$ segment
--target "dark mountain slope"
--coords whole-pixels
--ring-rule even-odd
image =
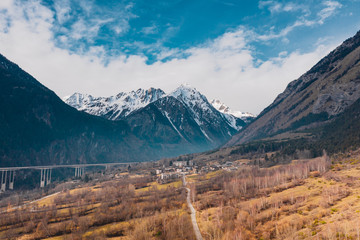
[[[31,76],[0,54],[0,165],[5,166],[67,164],[72,163],[149,160],[169,155],[167,151],[159,152],[153,151],[145,142],[134,135],[126,122],[122,121],[113,122],[78,111],[64,103],[53,92],[42,85]]]
[[[278,134],[291,133],[302,129],[315,127],[325,123],[330,119],[335,117],[356,101],[360,96],[360,31],[355,36],[347,40],[298,79],[290,83],[284,92],[279,95],[272,104],[268,107],[250,124],[243,129],[228,142],[227,146],[234,145],[268,137],[272,137]]]
[[[169,150],[178,145],[176,152],[180,154],[184,152],[184,149],[188,149],[188,152],[198,152],[208,150],[219,146],[225,143],[237,131],[229,125],[225,116],[213,108],[203,96],[197,92],[194,94],[188,94],[194,89],[183,88],[181,92],[174,96],[169,95],[161,98],[154,102],[132,113],[125,119],[129,124],[136,135],[144,137],[148,143],[155,144],[160,144]],[[190,96],[198,96],[195,100],[189,101],[185,100],[183,95]],[[194,107],[188,107],[191,103]]]
[[[360,147],[360,98],[355,103],[350,106],[333,121],[325,125],[322,129],[320,138],[319,142],[319,149],[326,149],[329,153],[343,152],[351,148],[355,148]]]
[[[182,141],[192,145],[199,145],[203,149],[207,145],[209,145],[209,143],[204,136],[199,126],[194,120],[191,115],[188,108],[181,102],[177,99],[171,96],[167,96],[151,104],[150,106],[155,107],[167,123],[177,134],[178,138]]]
[[[179,101],[173,97],[169,96],[158,100],[130,114],[126,119],[134,134],[141,136],[152,146],[157,146],[161,149],[166,149],[175,155],[179,155],[185,152],[197,152],[210,149],[213,146],[206,140],[198,126],[191,116],[188,109]]]
[[[249,143],[239,145],[232,148],[231,154],[240,154],[245,155],[249,153],[252,154],[259,154],[263,156],[265,152],[270,153],[277,152],[272,159],[273,161],[266,163],[271,165],[288,162],[294,159],[305,157],[308,158],[322,156],[324,150],[329,154],[345,152],[349,150],[354,150],[360,147],[360,99],[359,99],[345,110],[323,126],[310,129],[307,131],[312,133],[312,138],[283,139],[281,140],[263,140],[253,141]]]

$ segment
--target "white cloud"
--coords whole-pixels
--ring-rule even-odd
[[[85,21],[84,19],[80,19],[72,25],[70,33],[69,32],[70,36],[73,40],[85,39],[90,42],[91,42],[93,38],[97,36],[100,28],[101,28],[101,26],[108,22],[112,21],[111,19],[107,20],[94,20],[90,22]]]
[[[158,32],[158,29],[156,25],[154,24],[153,24],[150,26],[142,28],[141,32],[145,34],[153,34]]]
[[[227,33],[201,46],[190,48],[183,53],[189,57],[183,58],[177,58],[164,62],[158,61],[150,65],[146,64],[147,59],[143,56],[134,55],[113,57],[105,67],[101,59],[105,51],[101,48],[93,48],[85,55],[72,54],[55,46],[51,29],[54,18],[53,13],[36,1],[25,5],[9,8],[12,24],[8,32],[0,32],[0,52],[19,65],[60,96],[70,95],[74,92],[82,92],[105,96],[115,94],[121,91],[128,91],[139,88],[159,87],[167,91],[174,89],[181,83],[188,82],[210,98],[218,98],[237,110],[259,113],[263,108],[270,104],[277,94],[284,90],[289,81],[295,79],[307,70],[333,47],[319,46],[315,51],[303,54],[298,52],[288,53],[283,52],[276,58],[263,62],[255,62],[252,51],[248,46],[248,33],[243,28]],[[27,12],[28,20],[23,16],[23,9]]]
[[[293,24],[286,27],[279,32],[277,33],[271,32],[267,34],[262,35],[258,35],[256,38],[259,40],[264,41],[266,41],[279,38],[284,38],[291,32],[296,28],[302,26],[311,26],[317,23],[316,21],[307,20],[305,19],[301,19],[303,20],[298,20],[293,23]]]
[[[7,9],[11,7],[13,3],[13,0],[1,0],[0,3],[0,9]]]
[[[53,8],[54,6],[54,25],[52,31],[57,34],[57,44],[64,48],[71,49],[79,49],[79,54],[83,51],[87,51],[87,45],[92,43],[98,39],[101,28],[105,26],[113,31],[113,34],[120,35],[127,33],[130,28],[129,20],[138,16],[131,14],[132,4],[125,5],[117,10],[110,8],[99,9],[95,2],[91,0],[78,1],[62,0],[54,0]],[[28,0],[33,2],[38,0]]]
[[[114,32],[118,35],[120,35],[124,34],[128,32],[130,28],[129,21],[129,17],[124,17],[124,18],[116,20],[113,19],[112,21],[113,23],[113,28]]]
[[[268,8],[269,11],[273,14],[284,12],[290,12],[301,11],[307,13],[309,12],[309,10],[307,6],[290,2],[289,2],[285,4],[275,1],[272,0],[268,1],[260,1],[258,5],[260,9]]]
[[[63,24],[68,21],[71,17],[70,13],[71,11],[70,3],[69,0],[56,0],[54,5],[56,13],[56,17],[59,23],[59,24]]]
[[[269,33],[261,35],[257,35],[257,39],[262,41],[266,41],[274,39],[285,38],[286,42],[286,36],[295,29],[299,27],[305,27],[303,26],[309,27],[315,25],[322,25],[326,19],[334,15],[337,9],[342,7],[341,3],[334,1],[323,1],[324,8],[317,14],[317,18],[313,19],[309,19],[307,18],[309,14],[308,12],[304,10],[305,14],[300,16],[293,24],[289,25],[281,30],[277,34],[272,31]],[[284,9],[298,9],[296,8],[306,9],[306,7],[301,7],[298,5],[294,5],[290,3],[283,7],[276,2],[272,1],[268,1],[264,4],[258,6],[261,7],[270,5],[269,9],[273,12],[287,11]]]
[[[324,1],[323,3],[326,7],[319,12],[318,15],[321,18],[318,20],[319,24],[323,24],[325,20],[334,14],[336,10],[342,7],[342,4],[336,1]]]

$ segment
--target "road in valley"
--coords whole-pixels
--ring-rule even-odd
[[[197,240],[203,240],[202,236],[197,223],[196,216],[196,211],[193,206],[191,202],[190,196],[191,194],[191,190],[185,186],[187,185],[186,179],[184,173],[182,179],[183,181],[183,185],[187,191],[187,204],[191,212],[191,219],[193,227],[195,234]]]

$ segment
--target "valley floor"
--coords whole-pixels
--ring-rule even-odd
[[[167,184],[159,185],[148,176],[137,175],[123,175],[120,179],[101,182],[96,184],[86,184],[71,190],[66,190],[58,194],[24,205],[20,208],[14,208],[10,205],[5,209],[0,209],[4,212],[0,216],[0,239],[148,239],[152,238],[161,239],[194,239],[191,222],[190,216],[186,203],[186,192],[183,188],[180,180]]]
[[[9,202],[8,207],[0,209],[0,239],[196,239],[191,217],[195,212],[188,209],[187,200],[191,202],[196,211],[196,220],[201,234],[197,239],[324,239],[360,239],[360,152],[353,153],[332,158],[324,157],[314,159],[294,161],[290,164],[266,168],[261,168],[251,165],[245,165],[234,171],[228,169],[199,174],[187,175],[185,182],[189,195],[183,185],[181,179],[174,179],[165,184],[156,183],[154,176],[144,173],[117,173],[117,178],[105,180],[95,180],[82,184],[71,190],[64,190],[57,194],[16,208]]]
[[[357,154],[352,156],[333,159],[332,163],[323,158],[319,158],[307,161],[297,161],[287,166],[279,166],[267,169],[260,169],[254,167],[234,173],[220,171],[203,176],[193,176],[193,183],[197,192],[194,205],[198,211],[198,220],[200,229],[205,239],[360,239],[360,156]]]

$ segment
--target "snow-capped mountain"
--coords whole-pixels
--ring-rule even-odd
[[[149,140],[154,139],[154,144],[164,140],[165,138],[172,142],[177,141],[183,145],[187,145],[192,147],[196,146],[202,150],[208,150],[212,148],[217,147],[224,143],[238,131],[232,126],[226,118],[209,103],[205,96],[193,88],[187,85],[182,85],[158,100],[132,113],[125,119],[129,124],[135,134]],[[239,127],[244,126],[246,123],[239,118]]]
[[[176,89],[168,95],[173,97],[177,99],[186,105],[190,110],[192,114],[194,119],[199,126],[202,126],[210,123],[208,122],[214,120],[214,116],[217,117],[213,123],[218,123],[218,111],[211,106],[205,96],[203,95],[194,88],[188,85],[182,85]]]
[[[130,126],[137,135],[150,139],[156,139],[156,141],[164,141],[164,139],[169,139],[179,141],[190,145],[201,146],[204,151],[210,147],[216,147],[225,142],[246,124],[244,120],[217,109],[207,100],[207,98],[194,88],[188,85],[182,85],[166,95],[161,89],[150,88],[149,90],[140,89],[126,93],[121,93],[115,96],[107,97],[93,97],[89,95],[77,93],[63,100],[80,111],[84,111],[90,114],[104,117],[111,120],[124,120],[128,122]]]
[[[225,114],[228,115],[232,115],[229,117],[228,118],[233,120],[234,119],[230,117],[232,116],[236,118],[240,118],[241,119],[247,123],[253,120],[256,116],[252,114],[247,112],[235,111],[232,110],[226,105],[219,100],[217,99],[213,99],[211,102],[212,106],[220,112]]]
[[[189,111],[192,117],[199,127],[203,135],[210,141],[217,137],[210,137],[216,132],[222,131],[222,134],[231,136],[234,131],[238,131],[242,126],[244,126],[243,122],[238,124],[231,122],[221,113],[217,110],[208,102],[207,98],[194,88],[188,85],[182,85],[167,95],[175,98],[186,106],[190,111]]]
[[[127,92],[121,92],[115,96],[105,97],[94,97],[87,94],[75,93],[72,95],[63,99],[66,103],[80,111],[84,111],[90,114],[98,116],[102,116],[107,118],[111,120],[116,120],[121,119],[127,116],[134,111],[143,107],[144,107],[150,103],[156,101],[166,94],[160,89],[151,88],[147,90],[140,89],[126,93]]]

